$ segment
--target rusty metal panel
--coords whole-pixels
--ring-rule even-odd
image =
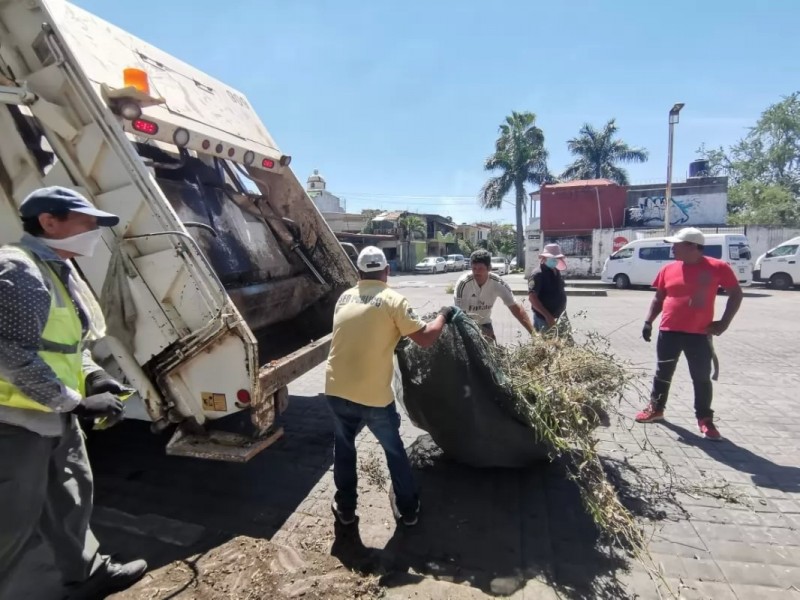
[[[166,453],[171,456],[179,456],[242,463],[249,461],[255,455],[279,439],[283,434],[283,428],[278,428],[263,436],[253,438],[238,434],[222,431],[211,431],[206,434],[185,434],[179,429],[167,445]]]

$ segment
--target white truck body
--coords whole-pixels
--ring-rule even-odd
[[[767,283],[777,289],[785,289],[800,285],[800,236],[788,240],[758,257],[754,269],[754,280]]]
[[[120,225],[106,231],[94,257],[77,259],[77,265],[100,299],[111,265],[118,265],[112,283],[125,292],[126,307],[101,298],[107,316],[125,308],[128,335],[111,335],[96,348],[108,370],[121,376],[138,391],[139,404],[132,399],[127,414],[152,421],[156,430],[179,424],[167,451],[172,454],[245,461],[280,435],[276,419],[285,400],[287,383],[324,359],[328,348],[333,306],[340,292],[354,283],[356,274],[348,257],[288,166],[290,158],[282,153],[243,94],[64,0],[0,0],[0,219],[0,244],[15,242],[21,233],[17,207],[29,192],[46,185],[64,185],[82,192],[99,208],[121,216]],[[242,435],[212,431],[209,422],[249,409],[254,433]],[[123,70],[132,67],[148,73],[149,92],[123,86]]]

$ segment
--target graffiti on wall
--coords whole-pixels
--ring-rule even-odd
[[[727,193],[702,194],[673,196],[670,211],[670,225],[675,226],[708,225],[724,225],[726,221],[727,209]],[[665,196],[656,194],[637,198],[634,205],[627,208],[628,225],[644,227],[650,227],[664,225],[665,220],[666,202]]]
[[[551,237],[549,236],[545,239],[545,243],[550,244],[554,243],[559,245],[563,253],[567,256],[591,256],[592,250],[592,236],[581,236]]]

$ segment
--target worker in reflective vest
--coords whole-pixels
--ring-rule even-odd
[[[127,390],[93,362],[86,342],[104,336],[103,318],[92,293],[68,260],[77,256],[91,256],[102,235],[102,228],[118,225],[119,217],[99,210],[81,195],[67,188],[51,187],[35,191],[22,202],[20,211],[25,233],[19,243],[0,247],[0,495],[4,500],[0,516],[0,599],[17,596],[14,586],[32,576],[17,569],[34,533],[38,531],[50,546],[70,598],[100,598],[133,585],[146,572],[147,564],[141,560],[120,564],[101,554],[89,524],[92,511],[93,481],[78,417],[120,420],[124,409],[118,396]]]

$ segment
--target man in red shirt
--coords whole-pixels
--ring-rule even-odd
[[[641,334],[645,341],[650,342],[653,321],[662,313],[657,344],[658,363],[652,389],[650,405],[635,416],[637,422],[646,423],[663,420],[671,381],[681,353],[685,353],[693,383],[695,400],[695,411],[701,433],[708,439],[718,440],[722,437],[713,422],[711,377],[713,350],[710,336],[725,333],[741,304],[743,294],[736,275],[728,264],[721,260],[704,256],[704,235],[699,229],[686,228],[664,241],[673,244],[675,261],[662,268],[652,286],[657,289]],[[719,286],[729,295],[722,319],[714,322],[714,304]]]

